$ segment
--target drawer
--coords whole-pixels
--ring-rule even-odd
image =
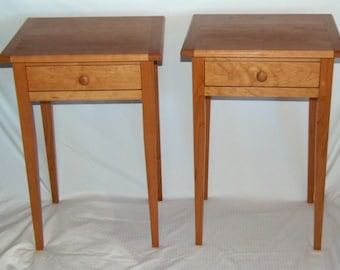
[[[205,64],[205,86],[256,86],[279,87],[319,87],[320,62],[248,62],[208,61]]]
[[[37,91],[88,90],[122,90],[141,89],[141,76],[140,65],[136,64],[111,64],[109,65],[71,65],[39,66],[27,66],[26,69],[29,91]]]

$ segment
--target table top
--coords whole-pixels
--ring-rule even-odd
[[[212,14],[208,15],[194,15],[184,43],[181,52],[182,58],[203,57],[302,57],[327,57],[340,56],[340,36],[332,15],[326,14],[259,14],[255,15],[247,14],[241,15]]]
[[[0,56],[0,61],[5,62],[35,62],[39,61],[46,62],[50,61],[53,62],[90,61],[94,60],[98,61],[141,60],[147,60],[162,61],[164,30],[164,26],[165,18],[160,16],[138,17],[67,17],[45,18],[28,18],[7,46],[2,52]]]

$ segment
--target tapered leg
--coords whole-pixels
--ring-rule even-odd
[[[206,161],[205,163],[206,139],[206,107],[205,109],[206,102],[204,94],[204,62],[199,58],[193,58],[192,62],[193,82],[193,111],[194,133],[194,160],[195,182],[195,216],[196,238],[196,245],[202,245],[203,233],[203,225],[204,203],[204,189],[206,176],[205,171]]]
[[[36,249],[41,251],[44,247],[42,219],[41,204],[40,188],[38,164],[36,137],[33,110],[29,97],[26,78],[25,67],[23,64],[14,64],[13,67],[16,86],[17,101],[22,135],[24,155],[26,164],[26,168],[29,192],[35,240]]]
[[[145,62],[141,64],[142,72],[142,92],[143,114],[144,136],[145,153],[148,188],[148,195],[151,229],[152,243],[152,247],[159,247],[158,230],[158,181],[159,177],[158,172],[158,151],[157,147],[159,142],[158,139],[157,114],[156,103],[156,92],[154,75],[155,73],[154,69],[155,67],[153,62]]]
[[[317,99],[313,98],[312,97],[309,101],[309,134],[308,155],[308,179],[307,198],[307,202],[309,203],[313,203],[314,201],[314,195],[315,175],[315,153],[316,147],[315,143],[316,137],[316,123],[317,103]]]
[[[208,198],[208,184],[209,164],[209,156],[210,136],[210,122],[211,100],[210,96],[206,96],[205,99],[205,115],[206,113],[205,122],[206,137],[205,139],[206,143],[205,158],[205,178],[204,195],[204,199],[207,200]]]
[[[158,85],[158,70],[157,63],[154,63],[154,76],[155,102],[155,111],[156,117],[157,137],[157,161],[158,167],[157,165],[158,173],[158,200],[162,202],[163,197],[162,192],[162,177],[161,158],[161,151],[160,132],[160,128],[159,109],[159,104]]]
[[[53,118],[53,110],[51,102],[41,102],[41,109],[43,124],[45,138],[45,142],[47,155],[47,159],[49,171],[51,189],[52,197],[52,203],[59,203],[58,187],[57,176],[56,161],[55,148],[54,131]]]
[[[320,91],[317,106],[317,115],[316,138],[316,167],[315,190],[315,211],[314,234],[314,250],[321,250],[322,237],[323,219],[324,201],[325,181],[326,175],[327,153],[329,126],[331,95],[332,79],[334,59],[322,59],[321,64],[320,87]]]

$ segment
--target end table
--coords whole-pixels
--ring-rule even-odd
[[[162,59],[164,28],[165,17],[149,16],[151,17],[87,17],[61,18],[28,18],[1,54],[0,61],[12,64],[14,73],[19,114],[20,119],[30,198],[36,249],[44,249],[41,203],[36,139],[32,102],[40,102],[41,107],[51,186],[52,201],[58,204],[57,170],[56,166],[52,103],[54,101],[82,101],[141,100],[143,109],[143,122],[148,192],[152,242],[152,247],[158,247],[159,243],[158,234],[158,200],[162,200],[160,142],[157,69],[157,65]]]
[[[208,199],[208,167],[209,145],[209,129],[211,97],[249,97],[304,98],[309,100],[309,144],[308,167],[308,202],[312,203],[315,198],[314,239],[314,249],[321,249],[321,245],[327,154],[328,135],[334,56],[340,56],[340,40],[338,31],[331,15],[308,14],[300,15],[279,14],[275,15],[237,15],[218,14],[214,15],[194,15],[181,51],[182,58],[188,58],[192,60],[194,143],[196,245],[202,245],[203,207],[204,199]]]

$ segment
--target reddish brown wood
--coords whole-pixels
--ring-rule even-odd
[[[206,100],[204,94],[204,59],[200,58],[192,58],[193,80],[193,111],[194,133],[194,159],[195,181],[195,213],[196,235],[196,245],[202,245],[203,235],[203,230],[204,194],[206,178],[205,170],[206,162],[206,114]]]
[[[339,32],[337,28],[335,27],[336,23],[333,17],[331,16],[330,15],[327,19],[328,22],[327,22],[329,26],[333,25],[333,27],[330,27],[328,30],[330,34],[329,35],[330,39],[332,39],[333,46],[334,50],[334,56],[335,58],[339,58],[340,56],[340,45]]]
[[[315,176],[315,156],[316,146],[315,142],[316,136],[316,123],[317,103],[317,99],[313,98],[312,97],[309,101],[309,133],[308,154],[308,176],[307,197],[307,202],[309,203],[313,203],[314,201],[314,196]]]
[[[157,128],[157,149],[158,177],[158,200],[161,201],[163,200],[162,187],[162,176],[161,155],[161,149],[160,128],[159,107],[158,81],[158,69],[157,64],[155,61],[154,73],[155,103],[156,126]]]
[[[196,244],[202,244],[203,210],[203,199],[208,197],[208,183],[209,121],[210,102],[207,98],[215,96],[242,97],[310,98],[309,123],[308,192],[307,199],[310,204],[315,196],[314,249],[321,249],[321,243],[327,156],[327,148],[332,75],[333,71],[333,58],[339,51],[340,40],[338,31],[331,15],[224,15],[194,15],[187,35],[182,48],[181,57],[192,59],[193,69],[194,142],[195,178],[195,204]]]
[[[326,178],[327,160],[328,137],[329,131],[329,124],[330,110],[331,98],[332,82],[334,59],[322,59],[321,64],[320,87],[320,94],[317,102],[316,131],[316,158],[315,199],[314,245],[314,249],[319,250],[321,249],[322,241],[323,216],[325,183]]]
[[[205,122],[206,136],[206,140],[205,159],[205,178],[204,195],[204,199],[207,200],[208,198],[208,188],[209,164],[209,160],[210,132],[210,122],[211,102],[211,98],[210,96],[206,96],[205,99]]]
[[[14,69],[17,95],[29,189],[36,245],[36,249],[44,249],[38,167],[38,160],[36,150],[36,141],[32,108],[32,102],[41,102],[41,108],[45,137],[48,163],[51,183],[52,200],[55,204],[59,201],[58,192],[52,105],[49,101],[100,100],[143,100],[143,116],[145,147],[152,241],[152,247],[158,247],[158,200],[162,200],[161,157],[157,78],[157,61],[161,61],[162,57],[164,28],[164,17],[110,17],[92,18],[32,18],[27,20],[5,49],[0,56],[0,61],[14,63]]]
[[[332,16],[328,14],[265,14],[248,15],[211,14],[209,15],[194,15],[186,38],[182,48],[181,54],[183,58],[198,56],[231,56],[235,57],[240,56],[265,56],[274,57],[275,55],[281,57],[333,57],[335,46],[340,44],[340,38],[334,22]]]
[[[152,247],[159,247],[158,230],[158,193],[159,165],[157,157],[158,155],[158,147],[159,138],[158,140],[157,115],[156,101],[157,97],[154,76],[155,72],[154,70],[155,66],[153,62],[145,62],[141,64],[141,73],[143,78],[142,83],[143,120],[144,132],[144,140],[146,164],[148,188],[150,218],[151,225]]]
[[[84,75],[81,75],[79,78],[79,83],[82,85],[88,85],[89,84],[89,80],[88,76]]]
[[[9,56],[1,55],[0,56],[0,63],[10,63],[10,57]]]
[[[24,155],[26,164],[27,179],[28,183],[31,207],[33,226],[34,228],[35,244],[37,250],[41,250],[44,248],[42,219],[41,206],[40,187],[38,163],[37,150],[36,135],[32,105],[29,99],[28,91],[25,68],[25,64],[14,64],[13,68],[15,80],[17,96],[18,108],[22,135]]]
[[[24,24],[1,54],[10,58],[11,62],[15,62],[17,56],[20,61],[26,62],[37,61],[37,57],[48,57],[48,61],[55,62],[72,62],[77,61],[76,55],[83,62],[87,55],[91,56],[95,56],[102,61],[106,55],[106,61],[117,60],[117,55],[128,56],[142,56],[147,60],[162,61],[163,39],[154,37],[163,37],[164,33],[164,17],[151,16],[149,17],[104,17],[48,18],[28,18]],[[61,56],[73,56],[69,61]]]
[[[53,110],[51,102],[41,102],[41,109],[43,126],[45,139],[45,145],[46,149],[48,166],[49,170],[50,182],[52,197],[52,203],[58,203],[59,201],[58,183],[57,178],[57,172],[55,148],[54,130],[53,115]]]
[[[267,73],[263,71],[259,71],[256,76],[256,79],[260,82],[264,82],[266,81],[268,77]]]

